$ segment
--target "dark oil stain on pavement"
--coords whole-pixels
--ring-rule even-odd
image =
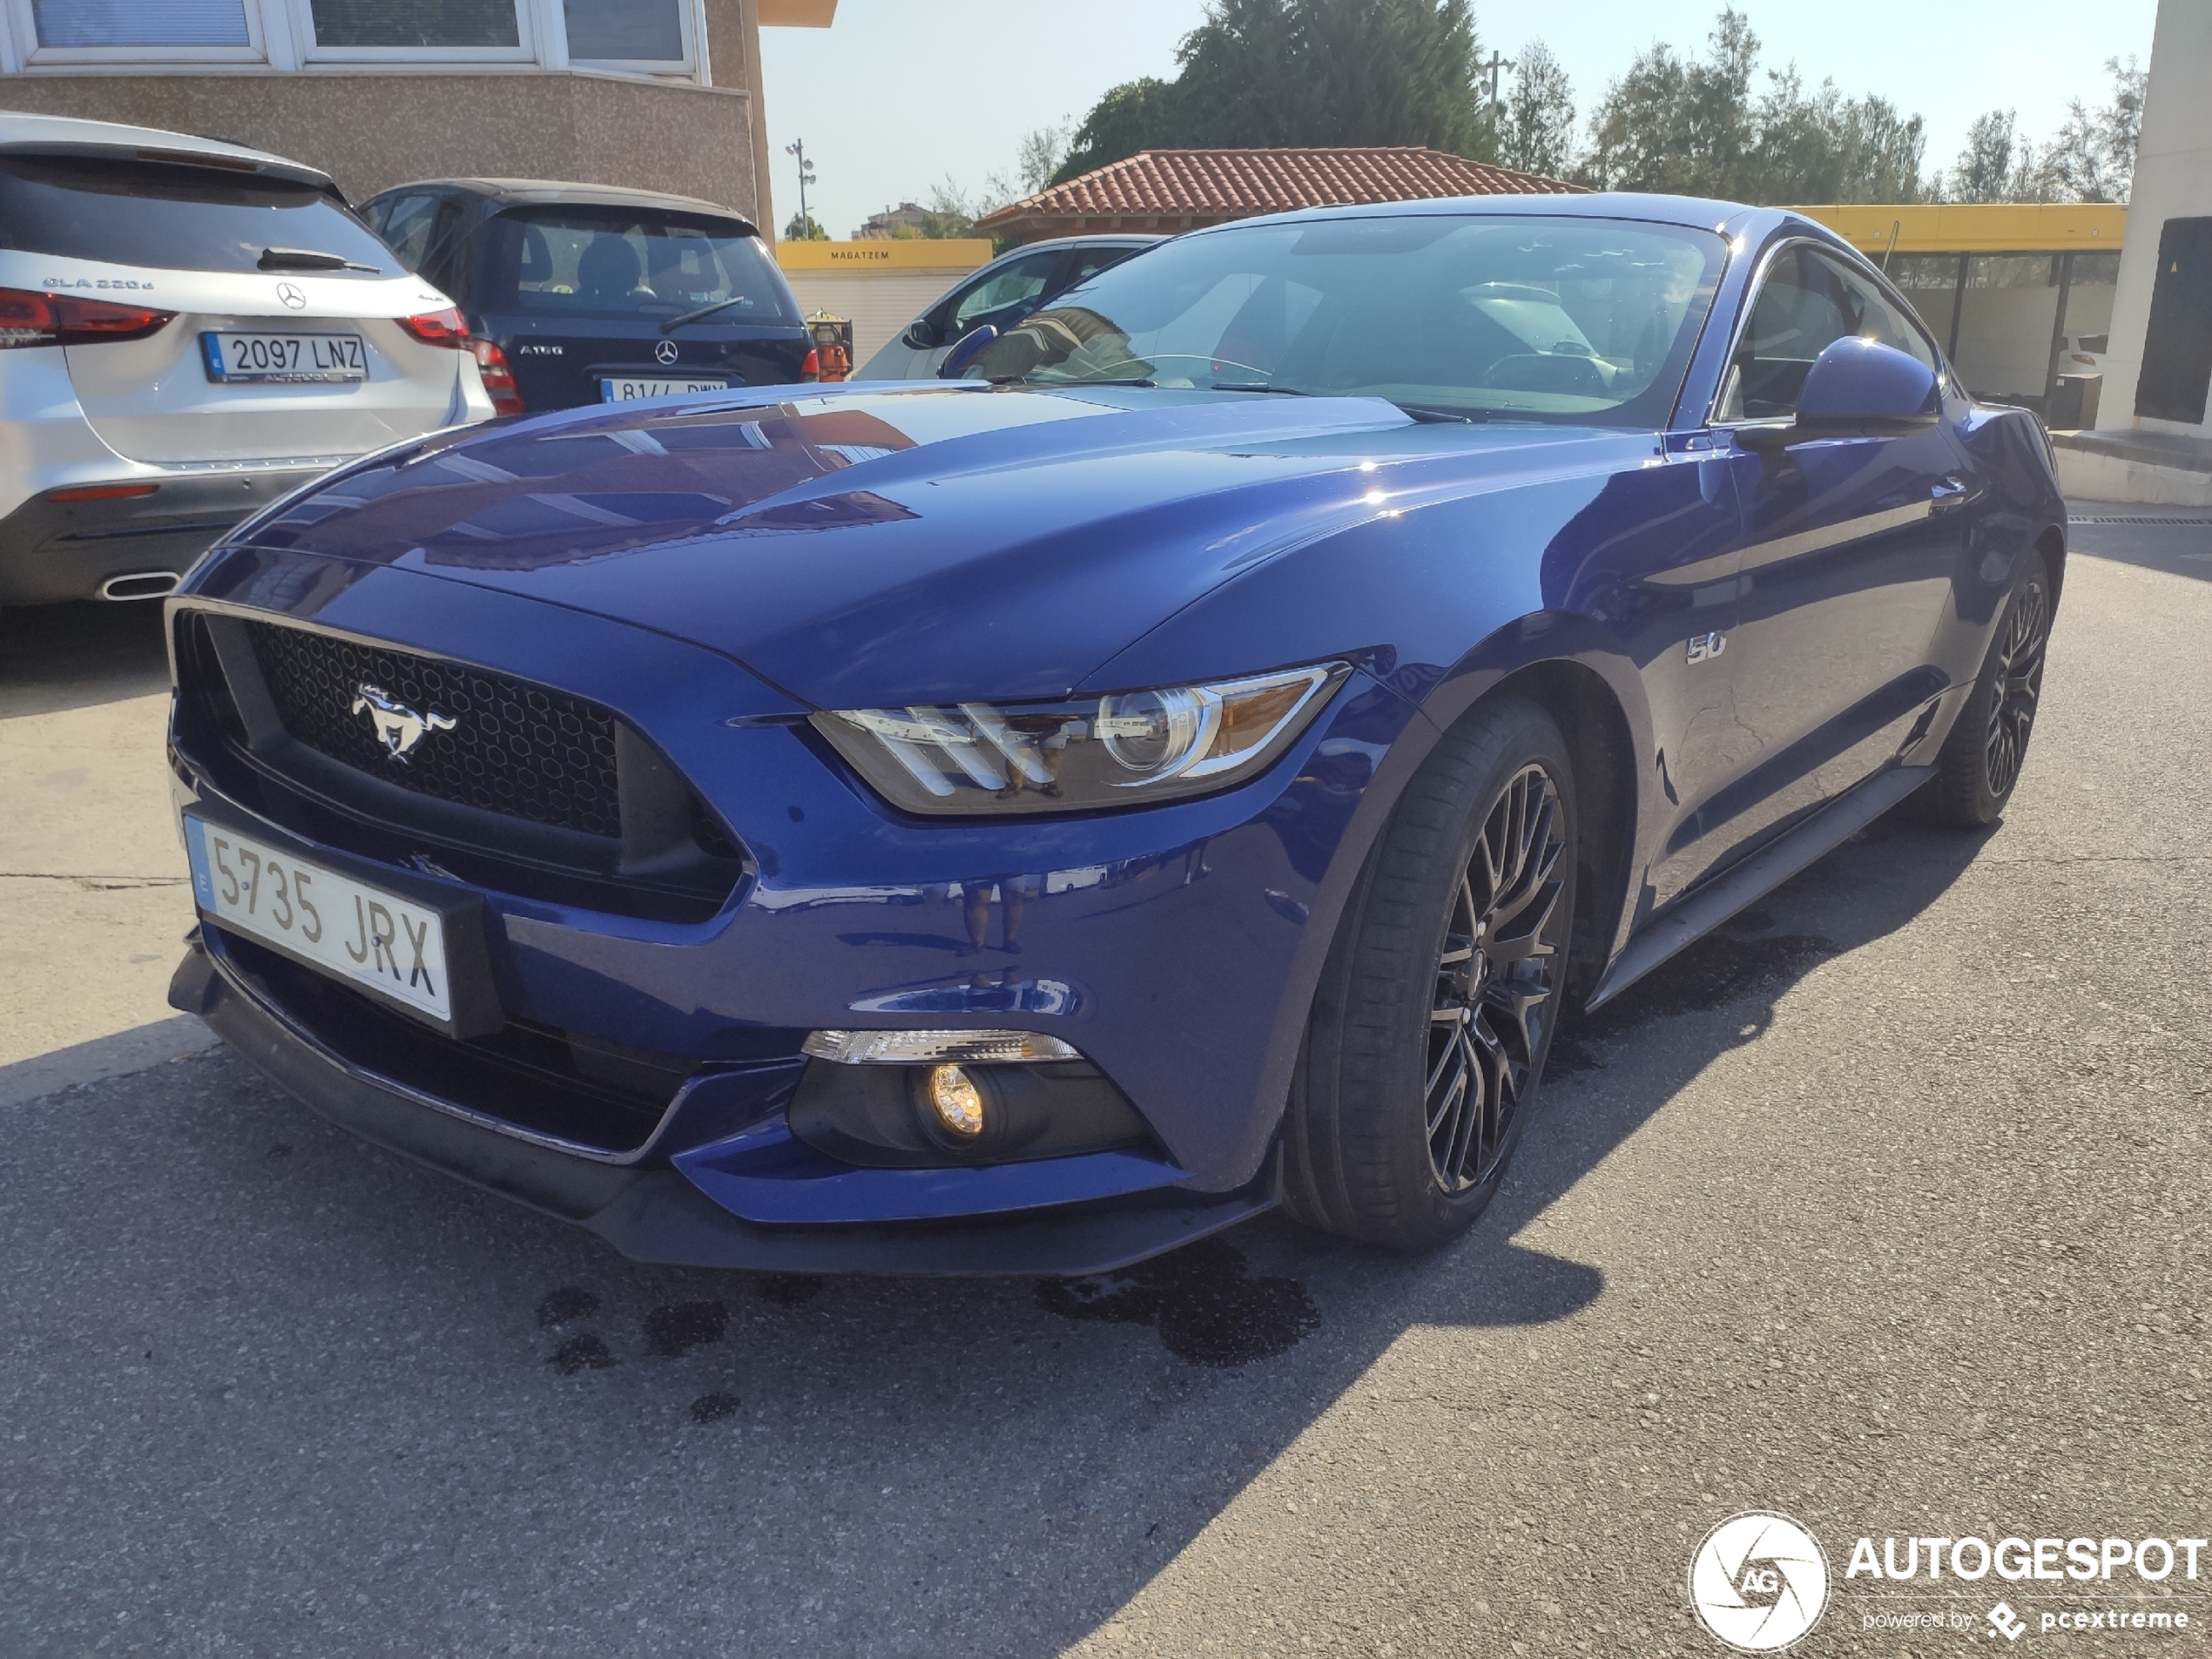
[[[1595,1013],[1572,1016],[1555,1037],[1545,1075],[1557,1079],[1602,1068],[1605,1061],[1593,1045],[1615,1042],[1659,1019],[1716,1008],[1734,998],[1799,974],[1818,961],[1838,954],[1839,946],[1818,934],[1774,934],[1774,919],[1762,911],[1744,911],[1718,930],[1692,944]]]
[[[738,1396],[725,1393],[711,1393],[699,1397],[692,1402],[689,1409],[691,1417],[695,1422],[705,1424],[721,1420],[735,1414],[741,1403]]]
[[[1171,1352],[1193,1364],[1226,1369],[1282,1353],[1318,1328],[1319,1315],[1304,1285],[1290,1278],[1249,1277],[1243,1254],[1221,1238],[1209,1238],[1118,1272],[1074,1279],[1038,1281],[1035,1298],[1042,1309],[1072,1319],[1150,1324]]]
[[[572,1376],[586,1369],[601,1370],[617,1366],[620,1362],[597,1335],[586,1332],[563,1343],[548,1361],[561,1376]]]
[[[660,1358],[681,1358],[698,1347],[722,1340],[727,1332],[728,1315],[725,1305],[716,1299],[658,1306],[644,1317],[644,1332],[648,1352]]]
[[[538,1305],[536,1318],[541,1329],[549,1329],[594,1313],[600,1305],[599,1299],[595,1294],[578,1286],[566,1285],[550,1291]]]
[[[761,1276],[758,1282],[759,1293],[763,1299],[778,1305],[796,1306],[810,1301],[821,1293],[823,1284],[821,1278],[813,1275],[789,1273],[771,1273]]]

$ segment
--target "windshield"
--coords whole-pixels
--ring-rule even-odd
[[[503,212],[490,221],[486,310],[556,318],[664,320],[708,306],[728,304],[710,320],[717,324],[797,325],[800,319],[787,287],[755,234],[732,222],[633,209],[563,208]]]
[[[1725,257],[1723,239],[1702,231],[1599,219],[1431,214],[1258,225],[1193,234],[1153,249],[1089,279],[979,353],[966,373],[975,377],[1043,384],[1143,381],[1162,387],[1382,397],[1413,410],[1460,416],[1660,428],[1666,423]]]
[[[263,255],[271,248],[334,256],[367,271],[313,269],[316,276],[396,276],[403,274],[391,253],[333,195],[312,185],[247,172],[109,158],[15,154],[0,160],[0,246],[31,253],[165,269],[233,273],[309,266],[264,266]]]

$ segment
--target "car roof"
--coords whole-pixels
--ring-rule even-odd
[[[335,188],[329,175],[301,163],[228,141],[160,129],[0,109],[0,152],[96,156],[205,164],[253,171],[327,189]]]
[[[425,188],[455,189],[501,205],[574,205],[654,207],[667,211],[705,214],[738,221],[759,233],[747,215],[716,203],[659,192],[573,181],[499,178],[468,177],[415,180],[377,192],[379,196]]]
[[[1630,192],[1609,192],[1544,195],[1493,195],[1440,198],[1302,209],[1243,219],[1190,233],[1198,236],[1235,226],[1343,219],[1441,215],[1521,217],[1567,217],[1640,220],[1726,233],[1754,218],[1792,219],[1817,229],[1817,223],[1779,209],[1755,207],[1727,200]]]

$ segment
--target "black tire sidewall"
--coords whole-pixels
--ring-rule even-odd
[[[1430,1249],[1462,1232],[1494,1197],[1534,1108],[1542,1069],[1564,1006],[1579,833],[1573,765],[1557,725],[1535,704],[1510,697],[1477,708],[1446,735],[1402,796],[1344,927],[1349,935],[1339,1031],[1332,1034],[1343,1060],[1332,1082],[1340,1098],[1323,1102],[1316,1118],[1334,1121],[1349,1216],[1330,1216],[1329,1225],[1400,1248]],[[1558,792],[1562,846],[1554,990],[1525,1089],[1493,1168],[1480,1184],[1447,1194],[1433,1175],[1428,1146],[1425,1088],[1434,975],[1459,884],[1491,808],[1508,782],[1530,763],[1542,765]]]

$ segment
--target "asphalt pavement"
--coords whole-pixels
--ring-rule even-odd
[[[1844,1569],[1858,1537],[2212,1536],[2212,1432],[2207,1423],[2212,775],[2212,514],[2188,523],[2080,523],[2027,772],[2001,826],[1962,837],[1894,813],[1597,1016],[1569,1030],[1507,1190],[1469,1238],[1433,1258],[1393,1258],[1266,1218],[1105,1284],[835,1282],[638,1268],[583,1235],[367,1148],[165,1022],[157,995],[188,918],[179,853],[160,810],[158,629],[109,610],[0,618],[0,764],[8,778],[1,873],[0,1254],[0,1655],[1720,1654],[1690,1614],[1684,1578],[1698,1540],[1736,1511],[1783,1511],[1821,1541],[1833,1591],[1802,1653],[2185,1649],[2212,1621],[2212,1554],[2200,1580],[1891,1584]],[[2112,1605],[2190,1615],[2168,1639],[2044,1629],[2041,1613]],[[1897,1610],[1960,1614],[1958,1630],[1898,1630]],[[2001,1595],[2027,1623],[2014,1644],[1983,1622]],[[2080,506],[2084,517],[2188,516]]]

